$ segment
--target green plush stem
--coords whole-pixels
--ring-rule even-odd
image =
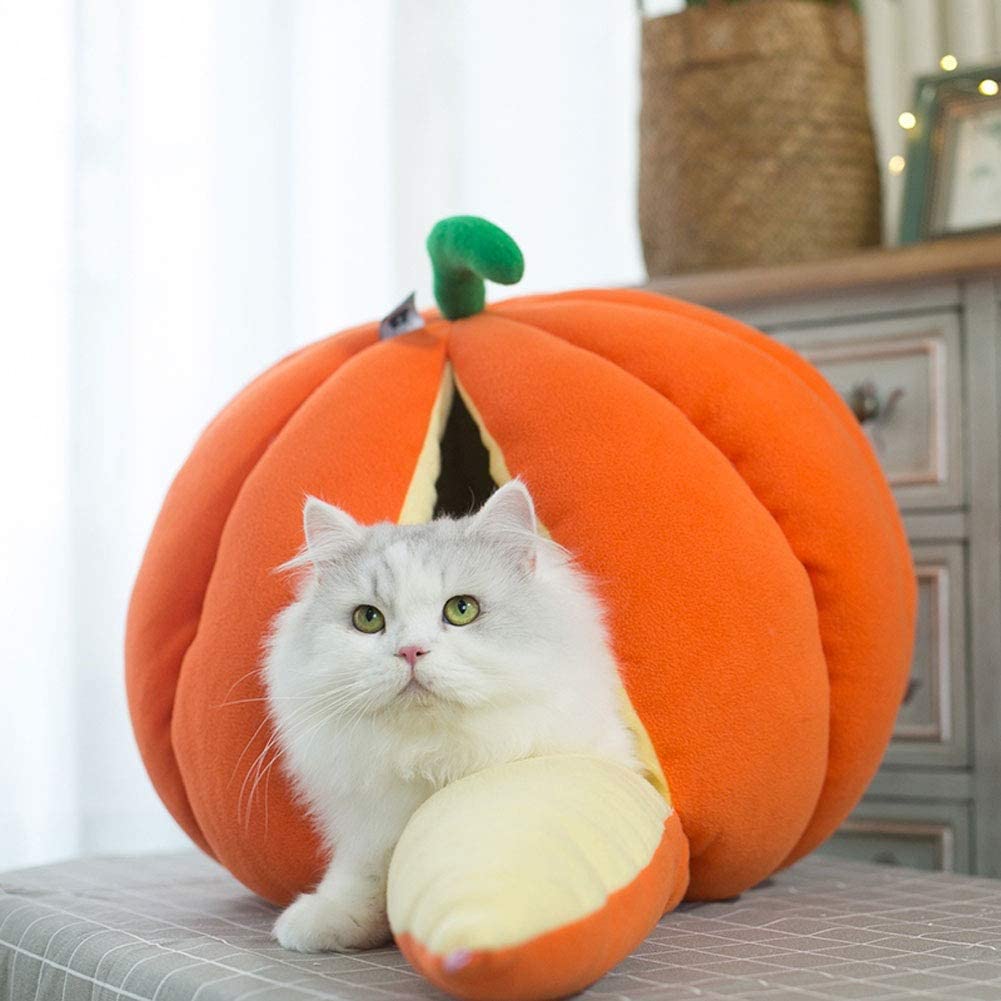
[[[487,220],[473,216],[454,216],[439,221],[432,229],[426,242],[434,274],[434,296],[443,315],[451,321],[481,312],[485,305],[485,279],[507,285],[516,283],[523,277],[524,261],[520,248],[508,234]]]

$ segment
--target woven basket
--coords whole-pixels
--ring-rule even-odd
[[[823,258],[879,242],[880,236],[880,183],[866,93],[862,20],[849,3],[822,3],[815,0],[748,0],[735,4],[710,0],[706,6],[644,20],[642,32],[642,89],[639,214],[645,259],[650,275]]]

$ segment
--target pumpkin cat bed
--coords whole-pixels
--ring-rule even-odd
[[[503,233],[481,220],[462,216],[440,223],[429,239],[441,312],[400,315],[338,334],[290,355],[244,389],[206,430],[168,492],[136,582],[127,629],[127,682],[134,727],[147,768],[164,803],[193,840],[255,892],[280,905],[319,881],[325,863],[317,836],[274,758],[259,676],[263,636],[290,596],[289,582],[274,572],[300,545],[302,500],[307,492],[336,503],[362,522],[421,522],[441,512],[461,513],[515,475],[530,486],[542,526],[598,582],[622,675],[624,706],[647,766],[646,777],[596,758],[556,754],[488,769],[443,788],[412,816],[392,859],[388,898],[390,923],[411,964],[445,990],[466,998],[551,998],[582,989],[626,955],[677,901],[731,898],[809,852],[831,834],[861,796],[885,749],[906,681],[917,597],[909,552],[891,493],[853,415],[819,373],[790,349],[713,311],[639,291],[593,290],[517,298],[484,308],[484,278],[510,283],[521,277],[520,253]]]

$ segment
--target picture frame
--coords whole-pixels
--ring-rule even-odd
[[[905,183],[899,235],[902,244],[928,239],[1001,230],[1001,66],[985,66],[919,78],[915,84],[914,125],[909,132],[906,154]]]

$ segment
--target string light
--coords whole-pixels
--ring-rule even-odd
[[[992,97],[997,95],[1001,89],[997,80],[987,78],[981,81],[978,86],[978,89],[981,94]]]
[[[902,173],[905,167],[906,162],[904,157],[900,155],[893,155],[888,162],[888,168],[891,174],[898,175]]]
[[[912,129],[916,126],[917,122],[915,115],[911,112],[905,111],[898,116],[898,123],[900,127],[906,130]]]
[[[944,54],[939,61],[939,64],[942,69],[947,72],[951,72],[957,69],[958,65],[958,61],[954,54]]]

